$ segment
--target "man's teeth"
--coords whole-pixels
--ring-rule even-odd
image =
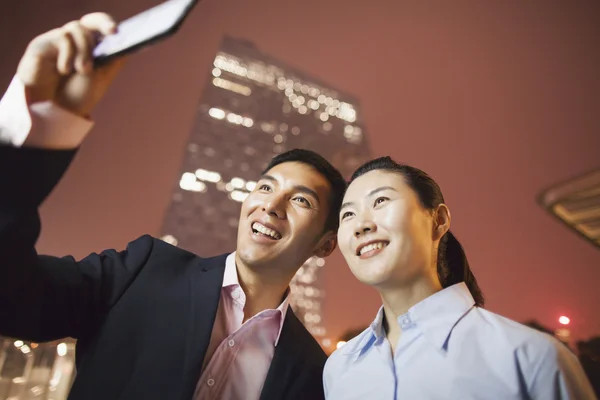
[[[386,246],[386,243],[382,242],[376,242],[378,243],[373,243],[365,246],[360,249],[360,255],[361,255],[370,251],[377,250],[375,249],[380,249]]]
[[[253,229],[263,234],[271,237],[276,240],[279,240],[282,236],[277,232],[262,225],[262,224],[256,222],[252,225],[252,229]]]

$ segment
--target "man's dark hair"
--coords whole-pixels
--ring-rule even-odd
[[[323,157],[314,151],[303,149],[292,149],[292,150],[282,153],[274,157],[263,171],[264,174],[279,164],[290,162],[297,162],[310,166],[323,176],[327,180],[331,187],[331,192],[329,200],[330,207],[328,216],[325,225],[325,231],[333,230],[336,233],[339,225],[339,214],[346,187],[346,182],[341,173],[329,162]]]
[[[484,307],[484,296],[470,267],[461,244],[449,230],[440,240],[438,251],[437,270],[442,287],[447,287],[460,282],[465,282],[477,306]],[[403,164],[397,163],[389,157],[380,157],[364,164],[355,171],[351,178],[350,183],[359,177],[371,171],[378,170],[401,174],[408,186],[412,188],[419,198],[421,204],[425,209],[432,210],[440,204],[445,202],[441,189],[432,177],[420,169]]]

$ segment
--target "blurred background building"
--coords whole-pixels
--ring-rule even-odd
[[[75,374],[75,345],[72,341],[56,342],[40,344],[0,337],[0,399],[7,400],[62,400],[66,399]]]
[[[237,228],[241,203],[254,188],[259,177],[270,160],[277,154],[296,148],[312,149],[330,160],[345,176],[350,175],[358,166],[369,158],[370,153],[357,99],[311,77],[260,51],[254,44],[229,37],[225,37],[215,58],[208,84],[201,97],[193,128],[183,155],[182,166],[162,228],[163,240],[201,255],[213,255],[232,251],[236,245]],[[299,317],[315,337],[324,339],[326,333],[323,325],[322,306],[324,292],[318,272],[325,264],[325,259],[315,257],[308,260],[298,272],[291,285],[291,304]]]
[[[574,231],[587,240],[596,247],[600,248],[600,168],[594,170],[556,184],[542,192],[538,198],[540,205]]]

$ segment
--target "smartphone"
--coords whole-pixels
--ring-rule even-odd
[[[195,5],[200,0],[169,0],[119,23],[116,33],[103,38],[93,51],[94,65],[100,65],[114,58],[131,53],[172,35],[176,32]]]

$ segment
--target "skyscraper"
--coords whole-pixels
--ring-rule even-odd
[[[215,58],[210,81],[201,97],[196,118],[183,159],[178,184],[175,188],[162,228],[163,240],[201,255],[214,255],[234,250],[241,203],[257,183],[252,179],[257,179],[272,157],[279,153],[295,148],[313,149],[328,159],[346,176],[369,157],[369,149],[365,139],[365,128],[361,120],[356,99],[262,52],[250,42],[225,37]],[[326,261],[315,257],[308,260],[298,272],[292,283],[291,304],[298,316],[316,338],[325,336],[321,312],[324,292],[318,280],[319,271]]]

